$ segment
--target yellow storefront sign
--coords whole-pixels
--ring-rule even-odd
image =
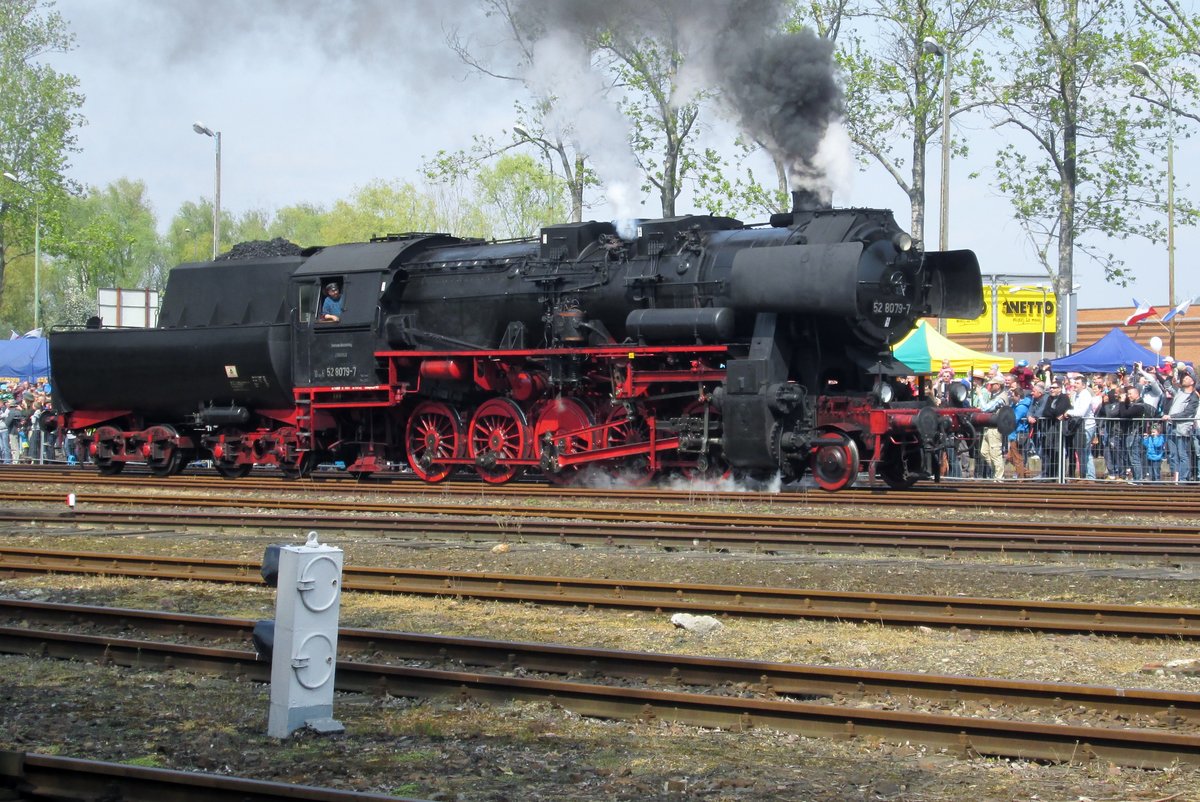
[[[997,316],[995,330],[999,333],[1029,333],[1052,332],[1056,330],[1057,305],[1053,292],[1048,289],[1013,286],[998,286],[997,291]],[[993,332],[992,305],[992,286],[985,286],[983,291],[984,313],[974,320],[949,319],[945,321],[947,334],[988,333]]]

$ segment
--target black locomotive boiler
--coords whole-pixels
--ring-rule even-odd
[[[863,468],[895,488],[938,475],[940,451],[949,439],[1010,421],[963,407],[938,408],[919,398],[894,398],[892,377],[914,372],[891,357],[889,346],[907,334],[921,316],[975,317],[983,310],[980,269],[972,251],[921,251],[886,210],[825,208],[796,192],[793,210],[754,227],[726,217],[700,215],[640,221],[634,238],[623,239],[609,222],[547,225],[536,240],[487,242],[437,234],[405,234],[275,256],[183,264],[170,273],[157,329],[75,329],[50,333],[51,362],[61,424],[76,433],[81,455],[109,474],[136,460],[167,476],[196,458],[209,459],[224,476],[242,476],[255,465],[275,465],[291,476],[304,475],[320,462],[338,461],[357,474],[405,463],[424,481],[439,482],[461,468],[497,484],[530,470],[562,483],[594,470],[641,483],[662,472],[800,477],[808,471],[827,490],[849,486]],[[337,323],[318,319],[323,286],[339,285],[345,309]]]

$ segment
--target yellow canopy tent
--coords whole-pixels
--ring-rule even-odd
[[[972,370],[985,371],[993,364],[998,364],[1002,372],[1008,372],[1015,364],[1012,358],[975,351],[950,340],[940,333],[925,320],[921,320],[916,329],[892,348],[895,358],[911,367],[916,373],[939,372],[943,358],[950,360],[956,375],[965,376]]]

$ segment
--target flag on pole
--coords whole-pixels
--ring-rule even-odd
[[[1168,322],[1177,316],[1185,316],[1190,307],[1190,306],[1194,299],[1189,298],[1180,303],[1165,315],[1162,319],[1164,323]]]
[[[1135,297],[1133,301],[1136,307],[1135,311],[1125,320],[1124,325],[1127,326],[1137,324],[1157,314],[1155,309],[1147,302],[1138,301]]]

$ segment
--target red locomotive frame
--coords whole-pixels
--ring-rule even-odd
[[[663,470],[679,470],[691,476],[723,475],[726,471],[711,435],[719,431],[720,415],[713,392],[726,381],[725,359],[731,355],[728,345],[680,345],[491,350],[394,350],[375,353],[386,384],[296,387],[294,409],[253,409],[253,425],[207,426],[185,431],[169,425],[142,426],[131,410],[100,410],[68,413],[63,423],[73,430],[95,427],[80,435],[79,444],[103,473],[116,473],[128,462],[145,462],[159,476],[179,472],[193,457],[209,455],[220,474],[233,478],[246,475],[256,465],[275,465],[290,477],[300,477],[345,446],[343,422],[369,416],[375,435],[355,442],[344,467],[358,476],[380,471],[403,459],[424,482],[442,482],[459,469],[474,470],[486,483],[503,484],[526,470],[537,470],[552,482],[567,483],[588,466],[600,466],[632,483],[647,481]],[[924,406],[894,408],[874,403],[873,396],[857,394],[818,396],[812,430],[802,448],[817,485],[831,491],[851,485],[862,468],[894,487],[907,487],[919,478],[915,462],[912,475],[896,472],[933,432],[994,425],[993,416],[973,410]],[[567,386],[550,380],[554,364],[574,365],[579,378]]]

